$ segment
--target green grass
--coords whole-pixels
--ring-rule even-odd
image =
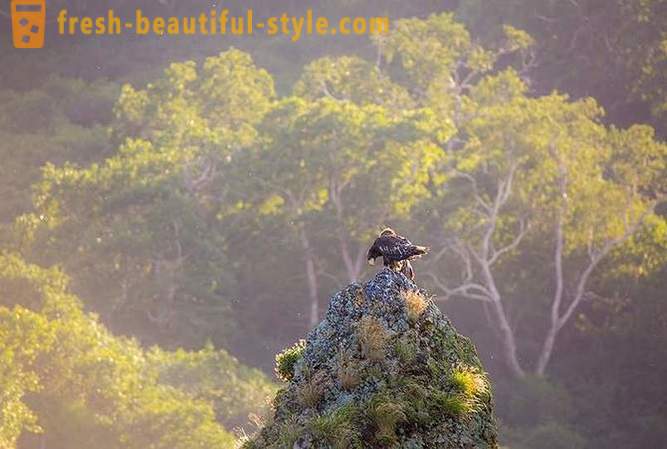
[[[401,400],[386,394],[378,393],[370,402],[368,406],[368,413],[375,427],[375,436],[379,443],[385,446],[393,446],[398,440],[396,433],[398,424],[407,421],[407,416],[405,412],[405,407]]]
[[[488,381],[484,375],[467,367],[458,367],[453,369],[449,375],[448,383],[450,384],[455,391],[469,398],[479,398],[488,395],[489,391]]]
[[[303,432],[303,427],[299,425],[299,424],[295,417],[290,417],[280,426],[279,435],[279,447],[292,448],[295,443],[300,436]]]
[[[437,391],[432,394],[430,401],[433,412],[457,418],[463,418],[470,414],[474,409],[474,401],[467,397],[461,394],[443,392],[441,391]]]
[[[394,348],[395,353],[401,364],[405,365],[409,365],[413,363],[415,359],[417,351],[416,345],[414,342],[410,341],[405,336],[395,341]]]
[[[332,412],[314,418],[310,423],[310,428],[315,438],[328,444],[334,449],[361,449],[363,446],[360,433],[357,427],[359,423],[360,411],[356,406],[350,403]]]

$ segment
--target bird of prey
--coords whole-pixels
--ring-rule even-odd
[[[382,257],[384,265],[395,271],[401,272],[410,279],[414,279],[414,271],[409,261],[420,257],[428,253],[429,247],[415,245],[406,238],[397,234],[392,228],[385,228],[369,249],[367,255],[367,260],[370,265],[374,265],[376,258]]]

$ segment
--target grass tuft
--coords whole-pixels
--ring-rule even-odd
[[[410,338],[405,336],[395,341],[394,350],[397,357],[401,364],[405,365],[409,365],[413,363],[415,359],[417,352],[416,344],[408,339]]]
[[[296,442],[303,432],[303,428],[298,422],[296,417],[292,416],[285,421],[280,427],[279,434],[280,447],[292,448]]]
[[[384,360],[386,355],[386,347],[389,336],[389,332],[377,318],[366,316],[361,319],[357,331],[363,357],[375,362]]]
[[[405,302],[408,319],[411,323],[415,323],[420,317],[426,308],[428,304],[426,299],[420,291],[409,290],[407,291],[403,291],[401,294]]]
[[[384,447],[389,447],[399,442],[396,433],[398,424],[406,421],[407,419],[403,404],[398,400],[394,399],[387,395],[383,394],[378,394],[369,402],[369,414],[375,426],[376,430],[375,436],[379,443]]]
[[[452,390],[448,392],[442,391],[437,391],[432,394],[430,399],[432,406],[438,413],[442,413],[446,415],[460,418],[464,418],[478,411],[484,402],[480,400],[489,394],[489,388],[488,383],[484,375],[468,367],[457,367],[451,371],[448,377],[448,384]]]
[[[348,351],[340,351],[338,358],[338,367],[337,374],[339,383],[342,389],[348,391],[353,389],[361,383],[361,378],[359,364],[350,354]]]
[[[299,391],[298,396],[299,403],[305,407],[310,408],[315,408],[319,405],[324,393],[324,388],[322,376],[323,372],[321,371],[312,376],[309,376],[309,378]]]
[[[359,410],[352,404],[348,404],[334,411],[317,417],[312,420],[310,424],[311,431],[316,438],[328,444],[334,449],[359,449],[363,447],[360,433],[355,425],[359,420]]]
[[[467,367],[457,367],[452,370],[449,376],[448,382],[455,391],[471,399],[482,397],[488,394],[489,390],[488,382],[484,375]]]

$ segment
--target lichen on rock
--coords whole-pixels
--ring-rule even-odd
[[[274,397],[274,414],[257,435],[244,443],[243,449],[388,449],[497,449],[495,423],[490,386],[472,342],[458,333],[425,292],[400,273],[385,268],[364,285],[352,284],[332,297],[325,318],[308,335],[301,356],[290,365],[294,371],[283,376],[290,381]]]

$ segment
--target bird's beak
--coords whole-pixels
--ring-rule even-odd
[[[375,259],[371,259],[373,258],[369,259],[368,260],[368,265],[373,266],[375,265]]]

